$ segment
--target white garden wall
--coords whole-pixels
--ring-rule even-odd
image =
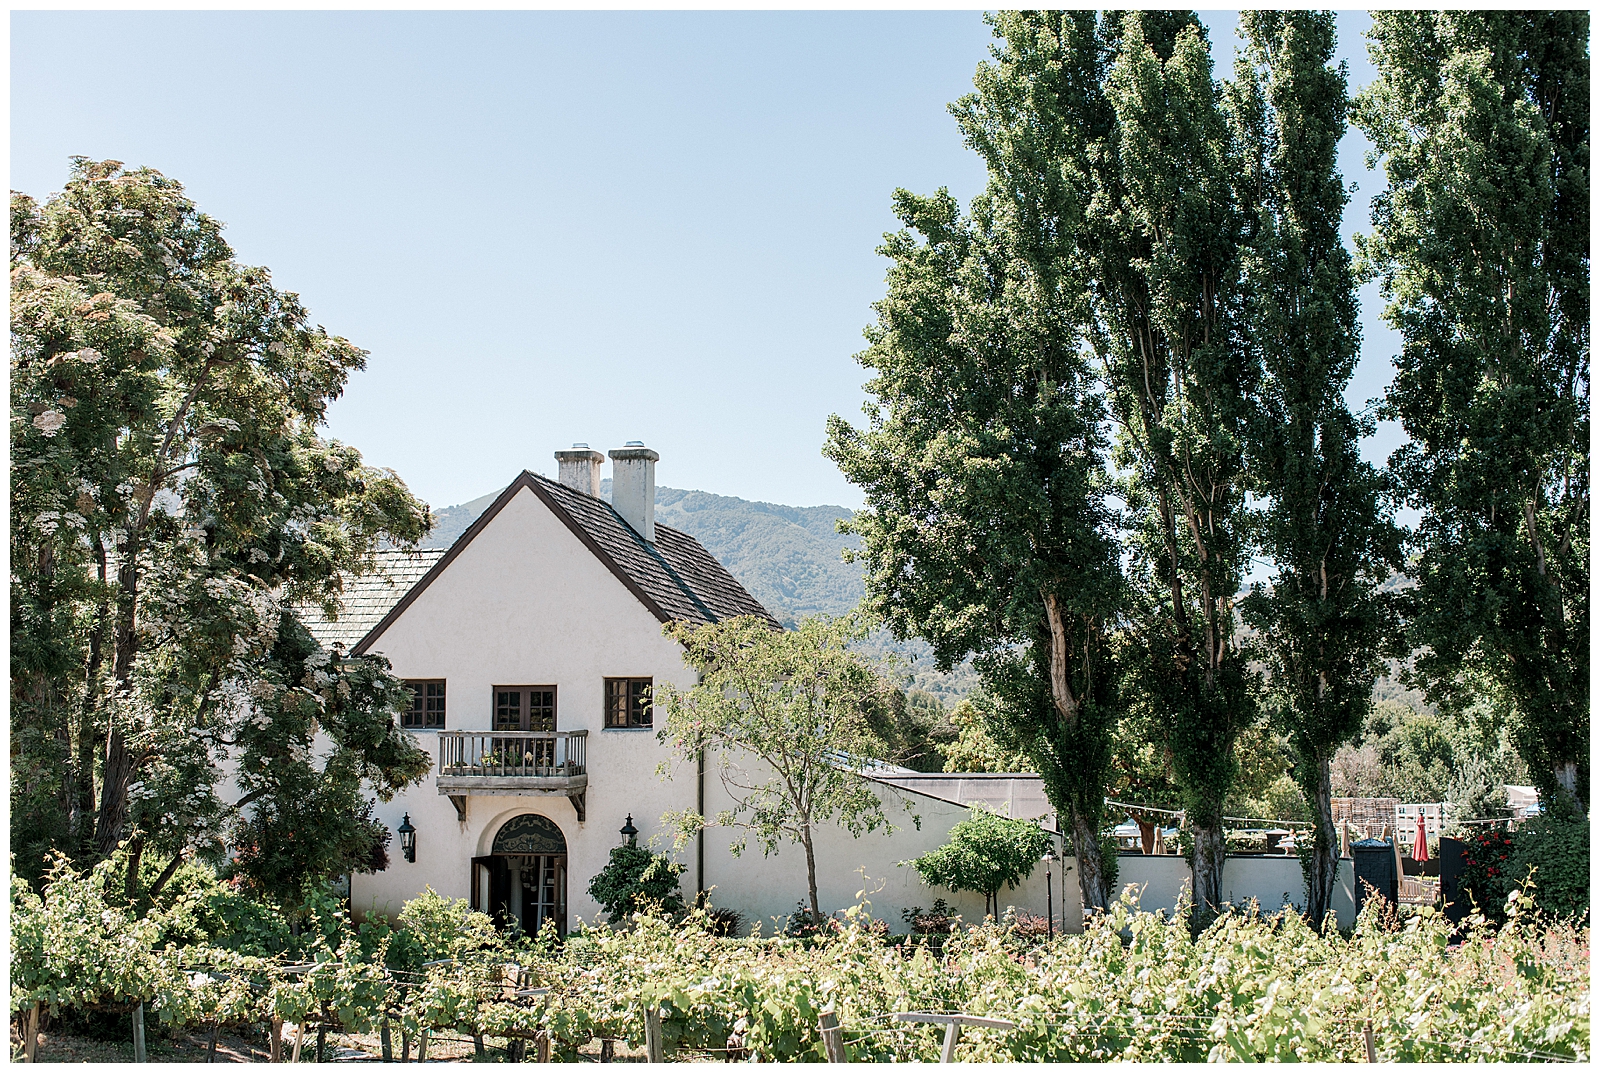
[[[1231,856],[1226,859],[1223,872],[1223,900],[1240,907],[1253,899],[1264,912],[1275,912],[1287,903],[1300,910],[1304,904],[1304,880],[1298,856]],[[1135,886],[1141,908],[1173,912],[1183,891],[1191,885],[1191,871],[1186,858],[1176,855],[1124,855],[1119,857],[1119,887]],[[1353,862],[1345,858],[1340,863],[1333,908],[1340,927],[1352,927],[1355,921]]]

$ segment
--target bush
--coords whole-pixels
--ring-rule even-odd
[[[919,905],[901,910],[902,920],[908,924],[912,934],[928,936],[932,935],[941,936],[948,935],[961,920],[944,898],[940,897],[935,900],[931,909],[925,912]]]
[[[679,878],[686,866],[633,844],[623,844],[612,849],[608,863],[590,882],[587,893],[606,910],[609,922],[614,926],[640,912],[647,910],[675,917],[686,909],[679,885]]]
[[[965,890],[985,894],[987,912],[996,904],[998,892],[1004,887],[1013,888],[1033,873],[1054,838],[1035,823],[1010,819],[981,807],[973,807],[969,818],[954,825],[947,844],[910,862],[929,886],[943,886],[955,891]]]
[[[1462,855],[1463,869],[1458,882],[1459,896],[1473,904],[1491,920],[1503,923],[1505,899],[1513,885],[1510,880],[1510,860],[1514,849],[1512,835],[1504,829],[1481,829],[1464,840]]]
[[[1541,910],[1565,918],[1586,918],[1590,907],[1590,830],[1587,820],[1548,816],[1529,820],[1518,828],[1511,840],[1511,852],[1506,874],[1517,886],[1526,882],[1532,870],[1533,903]]]

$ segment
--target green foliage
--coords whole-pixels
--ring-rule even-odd
[[[607,912],[609,923],[615,926],[639,912],[663,913],[670,916],[681,913],[685,906],[678,880],[687,866],[636,845],[625,844],[612,848],[607,865],[590,880],[587,893]]]
[[[1212,73],[1209,42],[1192,13],[1151,11],[1106,15],[1099,30],[1104,47],[1102,149],[1095,158],[1090,224],[1096,239],[1091,267],[1101,331],[1096,339],[1118,438],[1114,457],[1120,496],[1127,505],[1122,536],[1129,576],[1128,684],[1162,714],[1168,760],[1198,840],[1193,879],[1197,904],[1209,911],[1221,902],[1222,810],[1237,773],[1234,739],[1257,718],[1252,675],[1240,645],[1235,601],[1249,553],[1246,462],[1262,359],[1245,339],[1243,276],[1247,219],[1234,190],[1255,147],[1239,143]]]
[[[832,416],[825,451],[863,492],[866,505],[845,527],[861,536],[868,607],[897,636],[926,639],[943,669],[971,656],[985,690],[995,701],[988,712],[1038,773],[1059,814],[1090,831],[1099,828],[1112,729],[1119,713],[1107,634],[1120,609],[1120,581],[1104,474],[1104,404],[1090,364],[1091,300],[1079,263],[1087,190],[1082,181],[1092,130],[1081,122],[1099,88],[1093,14],[996,15],[994,62],[979,65],[973,92],[951,106],[964,138],[986,161],[990,182],[965,212],[944,188],[929,197],[896,190],[893,208],[906,229],[885,238],[889,285],[859,360],[872,373],[865,431]],[[1105,900],[1098,867],[1091,856],[1080,868],[1087,903]]]
[[[152,170],[75,158],[65,189],[42,202],[14,194],[11,221],[11,461],[13,845],[26,853],[22,873],[37,877],[52,847],[88,863],[108,856],[125,840],[135,881],[145,852],[175,866],[192,853],[217,856],[237,814],[216,796],[221,760],[236,741],[249,740],[239,768],[248,825],[277,810],[308,806],[316,812],[318,838],[337,852],[282,845],[285,864],[308,878],[371,865],[373,829],[356,806],[365,778],[383,795],[416,779],[428,761],[389,724],[398,687],[380,661],[343,659],[314,666],[292,608],[309,601],[335,610],[343,571],[361,572],[382,540],[416,541],[426,529],[427,513],[393,473],[365,466],[356,450],[317,435],[327,407],[366,358],[356,346],[315,326],[296,296],[275,289],[266,270],[237,264],[217,222],[196,209],[179,184]],[[309,744],[320,726],[335,745],[313,761]],[[286,885],[257,877],[287,898]]]
[[[876,788],[861,771],[884,757],[885,745],[871,729],[871,713],[889,700],[890,688],[863,657],[847,648],[865,632],[853,616],[835,620],[805,619],[792,631],[774,631],[763,620],[747,616],[705,625],[670,623],[664,631],[683,645],[685,663],[699,672],[699,683],[685,692],[665,682],[656,687],[655,704],[668,716],[659,736],[681,760],[715,754],[718,775],[735,805],[710,820],[691,811],[667,816],[685,838],[710,823],[739,830],[756,839],[769,856],[783,840],[799,845],[805,853],[812,916],[821,917],[817,890],[814,833],[822,824],[837,823],[855,836],[890,825]],[[743,839],[733,844],[736,856],[745,846]]]
[[[1335,796],[1392,796],[1408,802],[1450,801],[1455,819],[1505,818],[1503,784],[1524,784],[1527,770],[1516,753],[1510,729],[1484,708],[1419,710],[1391,701],[1379,701],[1367,718],[1358,738],[1336,752],[1332,766],[1332,785]]]
[[[1533,898],[1540,909],[1565,919],[1586,919],[1591,907],[1590,869],[1591,829],[1587,821],[1552,814],[1523,822],[1514,832],[1507,872],[1514,882],[1533,886]]]
[[[1373,431],[1372,418],[1353,415],[1344,397],[1359,355],[1355,284],[1339,226],[1348,197],[1335,163],[1347,109],[1345,72],[1332,64],[1336,36],[1332,12],[1256,12],[1241,14],[1243,45],[1227,95],[1233,135],[1247,162],[1236,189],[1247,222],[1242,264],[1247,345],[1259,355],[1261,370],[1248,437],[1249,477],[1261,501],[1257,540],[1274,564],[1270,584],[1258,584],[1241,604],[1242,619],[1257,630],[1254,647],[1266,667],[1268,717],[1287,737],[1294,760],[1291,770],[1314,819],[1308,912],[1319,921],[1331,910],[1340,844],[1332,821],[1330,763],[1336,749],[1358,731],[1371,703],[1382,644],[1393,626],[1381,585],[1400,564],[1399,534],[1382,506],[1383,482],[1376,468],[1361,459],[1360,439]]]
[[[1382,281],[1386,318],[1403,337],[1385,414],[1400,421],[1410,441],[1391,457],[1390,470],[1406,502],[1423,513],[1411,540],[1416,587],[1405,592],[1409,648],[1419,649],[1416,672],[1436,701],[1461,688],[1463,668],[1496,682],[1512,704],[1519,749],[1545,802],[1587,808],[1589,768],[1590,415],[1589,408],[1589,13],[1574,11],[1387,12],[1374,15],[1369,49],[1379,77],[1357,97],[1353,113],[1387,170],[1388,188],[1373,199],[1373,232],[1358,245],[1370,271]]]
[[[910,862],[925,882],[932,886],[943,886],[957,892],[967,890],[984,894],[988,910],[1002,888],[1012,889],[1033,873],[1054,837],[1032,822],[1011,819],[976,806],[968,819],[955,824],[945,845]]]
[[[1193,941],[1185,921],[1139,912],[1126,900],[1090,922],[1085,932],[1049,941],[1009,922],[955,930],[938,945],[894,945],[862,907],[853,907],[807,939],[718,938],[699,909],[678,923],[642,916],[630,930],[580,927],[563,946],[508,948],[484,916],[429,891],[404,908],[398,926],[351,929],[347,921],[296,957],[299,966],[207,948],[154,948],[160,922],[138,925],[103,897],[117,871],[110,861],[99,877],[61,871],[43,899],[21,883],[12,887],[12,1012],[45,1001],[58,1013],[123,996],[145,998],[158,1022],[180,1028],[319,1017],[350,1031],[371,1031],[386,1015],[403,1030],[485,1034],[548,1032],[558,1059],[599,1036],[642,1045],[642,1010],[657,1010],[669,1053],[724,1048],[732,1036],[758,1061],[822,1060],[819,1014],[829,1009],[844,1027],[852,1061],[930,1061],[937,1057],[942,1034],[935,1026],[871,1032],[896,1011],[939,1008],[1003,1017],[1019,1025],[1015,1033],[966,1032],[957,1055],[963,1061],[1196,1061],[1221,1059],[1347,1061],[1363,1059],[1362,1028],[1370,1019],[1380,1061],[1588,1059],[1588,930],[1557,923],[1538,928],[1516,901],[1503,928],[1472,919],[1458,947],[1449,921],[1427,910],[1394,929],[1369,908],[1350,937],[1310,929],[1293,912],[1276,919],[1230,913]],[[536,1005],[508,1001],[511,960],[526,979],[551,990]],[[391,956],[403,934],[416,944],[416,961]],[[420,960],[456,959],[422,971]]]
[[[994,702],[986,693],[978,692],[961,701],[951,713],[949,719],[956,732],[955,739],[941,747],[944,757],[943,770],[947,772],[1025,772],[1031,768],[1027,755],[1017,749],[1004,747],[989,729],[1003,725],[993,712]]]
[[[419,972],[427,961],[479,957],[503,949],[503,940],[490,917],[473,909],[465,899],[454,899],[440,895],[429,886],[423,893],[405,903],[398,917],[394,932],[386,947],[387,963],[394,969]]]
[[[1496,828],[1481,828],[1464,839],[1462,872],[1458,880],[1458,890],[1465,899],[1490,919],[1500,922],[1507,920],[1504,908],[1507,896],[1514,885],[1510,862],[1515,848],[1510,831]]]

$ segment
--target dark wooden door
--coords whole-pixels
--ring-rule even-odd
[[[498,926],[504,927],[509,922],[510,872],[504,857],[492,855],[473,858],[471,887],[473,908],[490,916]]]

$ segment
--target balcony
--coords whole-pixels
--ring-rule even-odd
[[[572,802],[580,822],[586,818],[587,774],[585,760],[587,730],[569,731],[505,731],[483,732],[445,731],[439,732],[439,767],[436,781],[440,795],[449,797],[456,808],[460,819],[465,820],[469,795],[520,796],[567,796]]]

